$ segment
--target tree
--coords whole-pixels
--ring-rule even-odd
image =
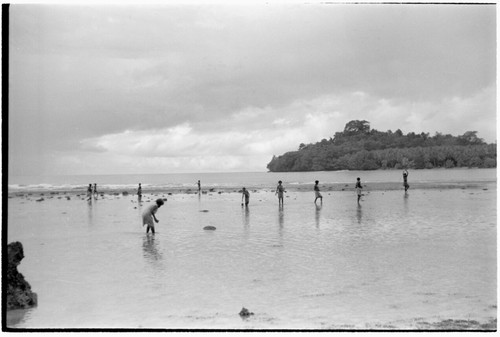
[[[368,121],[364,120],[360,121],[361,120],[352,120],[346,124],[344,129],[344,133],[348,135],[352,135],[365,133],[369,133],[370,131],[370,124]]]
[[[467,131],[462,135],[458,137],[458,144],[461,145],[477,145],[482,144],[484,143],[483,139],[479,138],[477,135],[477,131]]]
[[[280,156],[274,156],[266,167],[273,172],[300,171],[346,170],[398,169],[404,167],[420,169],[446,167],[496,167],[496,144],[485,144],[482,139],[478,137],[476,131],[468,131],[460,136],[444,135],[438,132],[431,138],[428,133],[417,134],[411,131],[406,135],[399,129],[394,132],[381,132],[374,129],[370,130],[369,122],[365,121],[353,120],[346,124],[343,132],[335,132],[333,139],[326,139],[310,144],[301,143],[297,151],[287,152]]]

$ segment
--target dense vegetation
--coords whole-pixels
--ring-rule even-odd
[[[485,168],[496,167],[496,144],[487,144],[477,136],[477,131],[468,131],[460,136],[444,135],[440,133],[431,136],[427,133],[416,134],[412,132],[404,135],[401,130],[382,132],[370,128],[369,122],[364,120],[353,120],[346,124],[343,132],[336,132],[333,138],[322,140],[314,144],[300,144],[299,150],[288,152],[280,156],[274,156],[266,167],[273,172],[296,171],[358,170],[394,169],[409,168],[415,169],[432,168],[474,167]]]

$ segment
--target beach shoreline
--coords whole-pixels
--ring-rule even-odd
[[[19,197],[29,197],[60,198],[70,196],[85,198],[87,194],[85,189],[63,188],[15,189],[9,188],[8,193],[8,198]],[[482,182],[445,182],[441,183],[431,182],[420,182],[410,183],[410,190],[426,190],[471,189],[483,189],[496,188],[496,181],[484,181]],[[153,188],[143,187],[142,192],[143,196],[150,194],[154,195],[193,194],[199,194],[198,190],[195,188],[173,187],[175,188],[151,187]],[[364,191],[391,191],[400,190],[404,191],[404,186],[399,182],[367,182],[362,184]],[[137,196],[137,190],[128,188],[110,188],[101,186],[99,190],[98,195],[102,197],[106,195],[115,196],[120,195]],[[321,192],[351,192],[355,190],[354,184],[338,183],[331,184],[319,184]],[[242,186],[216,186],[208,188],[202,189],[200,193],[205,194],[241,193]],[[295,184],[285,185],[286,192],[312,192],[314,184]],[[246,187],[251,193],[261,192],[275,192],[275,187],[268,186],[266,187]]]

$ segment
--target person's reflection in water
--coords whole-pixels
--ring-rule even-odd
[[[247,230],[250,224],[250,216],[249,207],[242,207],[243,222],[245,230],[246,228]]]
[[[283,207],[280,207],[279,210],[278,218],[279,222],[279,226],[280,230],[284,228],[284,212]]]
[[[92,198],[88,199],[88,224],[91,226],[95,225],[94,224],[94,210]]]
[[[315,218],[316,223],[316,227],[319,228],[320,222],[320,217],[321,213],[322,205],[316,205]]]
[[[404,196],[404,210],[405,216],[407,216],[409,212],[408,205],[408,195],[409,197],[408,193],[405,193]]]
[[[362,206],[359,204],[358,203],[356,215],[358,223],[359,224],[361,224],[362,216]]]
[[[160,251],[158,250],[159,242],[158,238],[155,237],[155,235],[146,235],[143,240],[143,255],[146,259],[148,261],[153,263],[158,262],[162,260],[162,255]]]

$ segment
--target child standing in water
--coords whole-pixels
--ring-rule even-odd
[[[316,203],[317,199],[320,198],[321,200],[321,205],[322,203],[322,198],[323,198],[320,192],[318,184],[319,184],[319,181],[317,180],[316,179],[314,188],[315,194],[315,198],[314,202]]]
[[[92,184],[89,184],[87,191],[87,196],[89,199],[90,200],[92,196]]]
[[[405,192],[407,192],[408,188],[410,187],[407,181],[407,179],[409,174],[407,170],[405,169],[403,172],[403,176]]]
[[[282,206],[283,206],[283,195],[285,191],[283,185],[282,187],[282,182],[281,179],[278,183],[277,190],[276,188],[275,196],[276,194],[278,195],[279,205]]]
[[[362,193],[361,194],[362,190],[362,187],[360,182],[360,178],[358,176],[355,188],[356,190],[357,196],[357,200],[358,204],[359,204]]]
[[[243,199],[245,199],[245,206],[247,206],[248,207],[250,195],[248,191],[244,186],[242,189],[242,207],[243,205]]]
[[[155,203],[156,204],[151,205],[143,212],[142,216],[143,222],[143,226],[147,225],[146,233],[149,233],[150,228],[153,234],[155,234],[155,229],[153,219],[157,224],[159,221],[155,216],[155,214],[159,208],[160,207],[165,203],[162,199],[157,199]]]

